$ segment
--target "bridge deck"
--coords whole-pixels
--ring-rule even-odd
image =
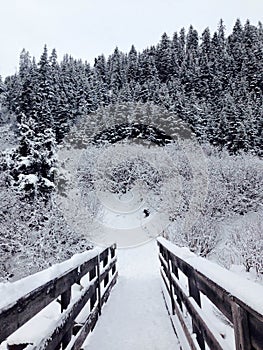
[[[99,320],[93,332],[88,338],[83,348],[89,350],[107,349],[114,350],[172,350],[179,349],[176,337],[171,325],[161,292],[161,288],[156,248],[156,242],[153,241],[138,248],[124,249],[118,251],[118,258],[119,280],[103,310],[103,315]]]

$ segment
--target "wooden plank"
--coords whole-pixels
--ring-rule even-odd
[[[109,282],[109,273],[108,271],[104,278],[104,288],[106,287]],[[103,260],[103,267],[105,268],[107,266],[109,258],[108,254]]]
[[[79,280],[73,283],[73,284],[79,282],[80,279],[85,275],[90,272],[90,271],[96,264],[98,257],[97,255],[90,260],[86,261],[85,263],[80,265],[78,268],[78,274]]]
[[[112,276],[116,273],[117,269],[116,264],[117,263],[113,264],[112,269]]]
[[[85,323],[77,334],[74,343],[71,345],[70,350],[79,350],[89,334],[94,327],[98,319],[99,309],[98,311],[98,306],[96,306],[93,311],[94,312],[90,313]]]
[[[254,349],[261,350],[263,349],[263,322],[253,315],[248,313],[248,320],[250,333],[251,343]]]
[[[116,246],[117,248],[116,244],[113,244],[110,248],[111,255],[111,259],[113,259],[116,255]]]
[[[179,282],[179,273],[178,268],[174,265],[172,261],[171,262],[172,272]],[[182,303],[179,295],[177,295],[177,301],[182,312]],[[175,291],[174,292],[175,294]]]
[[[194,341],[190,332],[185,322],[182,314],[176,303],[174,304],[176,314],[183,330],[191,350],[197,350]],[[162,271],[161,270],[161,274],[167,290],[169,293],[169,288]],[[176,330],[172,317],[170,315],[172,322]],[[164,297],[166,305],[167,306],[166,300],[165,297]],[[167,307],[168,309],[169,311],[169,307]]]
[[[215,306],[232,322],[231,301],[229,297],[229,293],[223,288],[207,277],[198,271],[195,270],[191,265],[187,263],[183,260],[176,256],[172,254],[171,257],[171,261],[174,266],[178,268],[189,278],[191,277],[193,269],[195,271],[196,285],[199,290],[208,297]]]
[[[62,312],[67,309],[68,305],[70,304],[71,294],[71,287],[61,295],[61,312]],[[68,331],[65,334],[62,339],[62,349],[65,349],[69,343],[71,339],[72,333],[72,327],[70,327]]]
[[[83,326],[80,330],[76,336],[76,338],[70,349],[73,350],[79,350],[81,347],[83,343],[91,331],[94,327],[98,319],[99,311],[98,306],[96,306],[92,314],[89,315]],[[118,273],[116,272],[111,281],[108,287],[104,293],[102,297],[102,305],[105,303],[109,295],[111,290],[116,283],[117,281]]]
[[[196,285],[199,290],[208,297],[213,304],[232,322],[231,300],[230,299],[229,294],[226,290],[204,275],[198,271],[197,271],[189,264],[185,262],[185,261],[174,255],[172,255],[171,258],[172,263],[184,273],[189,279],[192,274],[192,271],[195,270]]]
[[[197,288],[195,272],[193,268],[188,278],[189,294],[196,302],[199,306],[200,308],[201,306],[201,301],[199,289]],[[192,323],[193,331],[196,335],[197,341],[199,345],[201,350],[205,350],[205,345],[204,338],[202,332],[202,328],[200,328],[198,324],[195,319],[196,318],[192,318]]]
[[[73,327],[75,319],[80,312],[94,293],[97,288],[98,281],[96,280],[93,285],[89,286],[88,288],[81,296],[72,306],[69,310],[66,311],[62,317],[58,326],[53,330],[52,334],[48,335],[40,341],[38,345],[34,346],[34,350],[41,348],[48,350],[52,350],[56,348],[62,341],[63,337],[68,330]]]
[[[168,265],[166,260],[164,259],[162,255],[159,254],[159,259],[161,263],[161,265],[166,267],[167,269],[167,265]]]
[[[252,348],[258,350],[262,350],[263,348],[263,315],[259,314],[259,313],[252,309],[245,303],[239,299],[233,296],[231,296],[231,300],[239,305],[247,314],[248,324]]]
[[[109,265],[101,275],[100,278],[102,282],[106,277],[111,269],[116,265],[117,260],[115,257],[115,259],[111,261]]]
[[[100,317],[101,313],[101,282],[100,265],[100,260],[98,259],[97,267],[96,267],[97,269],[96,274],[97,272],[98,280],[98,312]]]
[[[61,294],[61,312],[62,312],[67,309],[68,306],[70,302],[71,296],[71,286],[70,289],[66,290],[65,292]]]
[[[108,298],[113,287],[116,284],[118,276],[118,272],[115,272],[115,274],[112,279],[104,293],[102,297],[102,306],[107,302]]]
[[[97,257],[96,264],[96,266],[95,264],[92,270],[90,270],[89,275],[89,281],[92,281],[95,277],[96,279],[96,271],[97,273],[96,267],[98,263],[99,259],[99,257]],[[91,312],[97,300],[97,289],[95,289],[93,294],[92,295],[90,299],[90,310]],[[97,277],[98,279],[98,276]]]
[[[203,333],[202,338],[205,339],[210,348],[214,350],[221,350],[223,349],[220,344],[217,340],[214,335],[193,306],[189,299],[181,288],[176,280],[176,275],[172,280],[175,293],[181,301],[186,307],[190,315],[194,321],[194,330],[202,330]],[[193,280],[195,271],[188,263],[185,270],[184,268],[184,272],[187,272],[187,276],[192,277],[189,287],[189,293],[191,287],[191,293],[194,294],[196,293],[197,284],[195,280],[195,286]],[[184,261],[180,259],[179,264],[173,255],[173,257],[171,257],[172,265],[178,266],[180,268],[184,263]],[[164,271],[169,269],[164,267]],[[198,299],[198,295],[196,295],[197,301]],[[199,296],[199,302],[200,300],[200,294]],[[183,329],[185,327],[182,325]],[[203,345],[204,347],[204,342]]]
[[[110,249],[111,253],[111,259],[113,260],[116,256],[116,249],[117,247],[115,243]],[[114,264],[112,268],[112,276],[114,275],[117,269],[116,264]]]
[[[27,346],[32,345],[31,343],[23,343],[21,344],[7,344],[7,349],[10,350],[23,350],[27,348]]]
[[[249,328],[247,312],[243,309],[237,304],[233,301],[232,306],[232,311],[234,328],[235,340],[236,350],[248,350],[252,349],[250,338]]]
[[[177,301],[182,311],[182,303],[180,295],[180,290],[179,290],[175,288],[174,287],[173,282],[172,284],[173,292],[176,296]],[[168,268],[165,266],[163,266],[163,270],[167,279],[168,279]],[[167,289],[170,295],[170,287],[167,287]],[[172,278],[173,280],[173,277],[171,274]],[[162,274],[162,271],[161,272]]]
[[[169,294],[171,302],[171,307],[172,315],[176,314],[175,313],[175,303],[173,291],[172,278],[171,273],[170,256],[170,254],[172,253],[168,252],[167,257],[168,258],[167,263],[167,269],[169,284]]]
[[[99,259],[101,263],[108,255],[109,253],[109,248],[106,248],[103,252],[99,254]]]
[[[166,280],[166,277],[163,271],[163,270],[160,271],[161,275],[161,276],[163,280],[169,295],[170,295],[170,287]]]
[[[202,274],[200,272],[196,271],[196,280],[197,286],[202,293],[207,296],[208,299],[225,315],[230,322],[233,322],[232,318],[231,301],[229,292],[228,292],[220,286],[213,281]]]
[[[199,313],[196,308],[191,301],[191,299],[187,297],[182,289],[176,281],[177,280],[173,279],[174,286],[175,288],[180,294],[181,299],[191,317],[195,319],[195,322],[199,329],[202,329],[204,338],[209,347],[214,350],[224,350],[224,349],[221,345],[221,344],[210,329]],[[220,337],[219,333],[217,337]]]

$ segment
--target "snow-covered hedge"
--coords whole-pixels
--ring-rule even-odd
[[[231,155],[226,151],[220,151],[210,146],[206,146],[205,151],[207,155],[208,177],[208,192],[204,205],[200,210],[200,215],[198,220],[192,225],[192,229],[188,232],[182,231],[183,223],[187,214],[187,199],[191,193],[191,180],[185,176],[185,181],[187,185],[183,187],[183,193],[182,198],[186,198],[185,202],[183,207],[178,206],[175,201],[171,201],[167,202],[167,207],[171,213],[178,213],[173,222],[168,229],[167,236],[174,242],[182,246],[189,246],[191,250],[203,256],[207,256],[216,249],[220,242],[220,249],[222,249],[222,240],[226,239],[225,234],[222,230],[221,224],[234,217],[237,223],[239,217],[241,219],[248,213],[257,213],[258,220],[248,220],[244,226],[236,228],[235,231],[228,235],[220,261],[226,266],[230,266],[231,262],[235,262],[237,258],[233,258],[233,254],[239,257],[239,262],[245,264],[247,271],[253,266],[258,273],[262,273],[263,253],[262,219],[260,217],[262,212],[263,194],[263,164],[262,160],[251,154],[244,154]],[[227,250],[232,253],[226,254]]]

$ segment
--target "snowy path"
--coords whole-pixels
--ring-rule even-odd
[[[103,309],[102,316],[99,320],[93,332],[88,338],[83,348],[87,350],[164,350],[174,350],[179,349],[177,339],[172,328],[170,320],[166,309],[161,291],[161,282],[159,274],[159,269],[157,257],[157,249],[155,240],[136,248],[124,249],[118,251],[118,259],[119,279],[111,294],[109,299]]]

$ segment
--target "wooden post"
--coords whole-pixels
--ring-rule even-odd
[[[106,287],[109,282],[109,275],[108,273],[105,277],[104,282],[104,288]],[[109,255],[107,255],[104,259],[103,262],[103,267],[106,267],[108,263],[108,261]],[[109,254],[109,250],[108,253]]]
[[[172,260],[171,263],[172,271],[178,280],[179,280],[179,272],[177,266],[175,266],[175,265]],[[182,308],[182,302],[178,294],[177,297],[176,296],[178,304],[182,312],[183,309]]]
[[[197,304],[201,307],[201,302],[200,293],[197,287],[196,282],[194,271],[195,270],[192,270],[188,277],[189,293],[190,296],[195,300]],[[192,318],[192,321],[193,333],[196,333],[197,341],[199,345],[201,350],[205,350],[205,345],[204,338],[202,332],[199,328],[194,318]]]
[[[94,293],[90,299],[90,310],[91,312],[96,302],[97,298],[97,287],[94,292]],[[89,280],[92,281],[96,276],[96,266],[94,266],[94,269],[93,267],[89,274]]]
[[[71,288],[61,294],[61,312],[62,312],[67,309],[68,305],[70,304],[71,294]],[[72,329],[70,328],[65,334],[62,339],[62,349],[65,349],[69,343],[71,339],[72,333]]]
[[[233,319],[233,320],[235,339],[236,350],[248,350],[252,349],[251,341],[250,336],[248,320],[247,312],[240,306],[234,301],[233,302],[231,306]]]
[[[112,276],[115,274],[116,270],[116,263],[115,263],[112,268]]]
[[[175,315],[175,304],[173,292],[173,288],[171,272],[171,262],[170,253],[167,249],[166,252],[166,259],[168,268],[169,280],[169,292],[171,301],[172,315]]]
[[[115,257],[116,253],[116,245],[112,245],[114,246],[110,247],[111,255],[111,259],[113,259]]]
[[[115,257],[116,253],[116,247],[115,245],[110,248],[111,254],[111,259],[113,259]],[[112,268],[112,275],[114,275],[116,271],[116,264],[114,264]]]
[[[98,255],[97,264],[97,270],[98,286],[98,303],[99,317],[101,314],[101,284],[100,267],[100,258]]]

